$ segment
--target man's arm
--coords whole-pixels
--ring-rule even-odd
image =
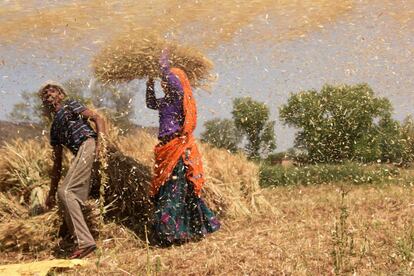
[[[105,122],[101,116],[92,110],[87,108],[81,112],[80,114],[86,119],[90,120],[94,122],[96,126],[96,130],[98,137],[96,141],[96,145],[95,158],[99,158],[100,146],[99,140],[104,138],[107,132]]]
[[[146,104],[147,108],[153,109],[157,110],[159,107],[158,102],[155,95],[154,86],[154,79],[150,77],[147,82],[146,97]]]
[[[85,119],[90,120],[94,122],[96,126],[96,129],[98,136],[102,134],[106,134],[106,125],[102,117],[91,109],[86,108],[85,110],[84,110],[80,113]]]
[[[60,145],[55,145],[57,146],[53,146],[53,152],[52,157],[53,161],[53,165],[51,173],[51,181],[50,188],[48,196],[46,200],[46,205],[48,208],[52,208],[55,204],[55,197],[60,179],[61,179],[62,163],[63,147]]]

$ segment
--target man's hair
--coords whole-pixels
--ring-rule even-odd
[[[67,95],[65,90],[62,85],[56,82],[52,81],[49,81],[41,87],[38,92],[38,96],[41,97],[46,90],[50,88],[54,88],[59,91],[59,92],[65,96]]]

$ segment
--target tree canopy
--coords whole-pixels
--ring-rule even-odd
[[[386,152],[384,143],[390,136],[395,135],[396,123],[391,117],[392,107],[389,99],[376,97],[372,89],[366,84],[359,84],[355,85],[342,85],[338,86],[326,85],[319,91],[313,90],[300,92],[291,96],[286,104],[280,107],[280,119],[285,124],[297,128],[298,132],[295,139],[295,146],[307,152],[308,162],[340,162],[347,159],[354,159],[368,155],[368,151],[363,153],[362,149],[366,150],[375,144],[379,146],[371,148],[376,152],[370,152],[370,159],[375,158]],[[380,137],[379,133],[386,129],[388,133],[387,137]]]
[[[243,98],[236,98],[233,102],[233,109],[232,114],[236,128],[246,137],[247,142],[246,149],[247,153],[250,158],[260,158],[262,155],[266,155],[273,151],[276,147],[276,141],[274,127],[275,122],[270,120],[270,111],[266,104],[261,102],[256,101],[249,97],[245,97]]]

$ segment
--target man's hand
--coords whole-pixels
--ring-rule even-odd
[[[45,204],[48,210],[52,209],[56,204],[55,192],[49,192],[49,193],[46,199]]]
[[[105,157],[106,152],[108,144],[108,141],[106,136],[103,132],[99,132],[101,133],[98,133],[98,136],[96,140],[95,153],[95,161],[99,161],[102,157]]]
[[[49,209],[53,208],[56,204],[56,199],[55,197],[59,182],[61,177],[62,163],[62,159],[63,149],[61,145],[58,145],[53,147],[53,167],[51,173],[51,178],[50,189],[47,197],[45,203],[45,204],[48,210]]]
[[[97,141],[96,140],[95,156],[95,161],[99,161],[101,154],[101,142],[99,141],[99,137]]]

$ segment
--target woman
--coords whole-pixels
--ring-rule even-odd
[[[200,197],[201,190],[204,183],[204,177],[200,154],[195,143],[193,132],[196,126],[196,107],[192,92],[187,76],[180,68],[169,68],[167,51],[163,49],[160,62],[162,76],[161,83],[165,97],[157,99],[154,92],[154,81],[150,78],[147,83],[146,102],[148,108],[159,110],[160,123],[159,132],[159,143],[155,148],[155,160],[154,177],[151,184],[150,196],[154,199],[155,206],[154,231],[157,241],[162,245],[180,244],[192,240],[198,240],[208,233],[212,233],[220,228],[220,224],[215,216]]]

